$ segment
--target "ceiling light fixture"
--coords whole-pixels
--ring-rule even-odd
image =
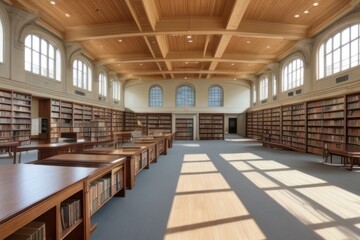
[[[193,37],[191,35],[187,35],[187,39],[191,39]]]
[[[309,12],[309,10],[305,10],[304,13],[304,14],[308,14]]]
[[[250,44],[252,42],[250,41],[246,41],[247,44]]]
[[[191,39],[189,39],[188,42],[191,43],[194,41]]]
[[[117,40],[121,43],[123,40],[121,39]]]
[[[231,62],[231,66],[234,66],[236,64],[232,63]]]
[[[70,17],[70,14],[66,13],[65,14],[66,17]]]
[[[319,3],[318,2],[314,2],[313,5],[314,7],[315,5],[315,7],[319,5]]]
[[[50,3],[50,4],[55,5],[56,4],[56,0],[51,0]]]
[[[270,45],[267,45],[267,48],[270,48]]]
[[[185,64],[188,64],[190,62],[185,62]]]
[[[299,18],[300,16],[301,15],[297,14],[293,16],[296,18]]]

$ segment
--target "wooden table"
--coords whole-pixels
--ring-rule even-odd
[[[96,171],[96,168],[74,168],[54,166],[47,166],[27,164],[20,164],[18,165],[5,165],[0,167],[0,184],[1,188],[0,201],[0,239],[5,238],[35,219],[46,223],[46,239],[63,239],[67,231],[61,229],[59,204],[67,199],[76,196],[83,203],[84,193],[84,179]],[[68,230],[80,235],[78,239],[85,239],[85,223],[87,221],[82,218],[73,228]],[[82,203],[81,212],[85,211]]]
[[[149,155],[150,163],[156,163],[158,159],[159,155],[159,150],[158,152],[159,146],[159,141],[155,139],[150,139],[146,140],[134,140],[130,145],[132,144],[136,146],[147,146],[149,150],[148,149]]]
[[[10,158],[12,153],[13,157],[13,164],[16,164],[16,149],[19,145],[19,142],[17,141],[11,141],[7,142],[0,142],[0,149],[5,148],[8,150],[9,156]]]
[[[147,147],[142,147],[138,146],[140,147],[124,147],[117,149],[87,149],[83,151],[84,154],[107,155],[114,155],[120,157],[126,157],[126,184],[127,188],[131,189],[135,187],[135,177],[141,169],[150,167],[149,166],[149,158],[146,157],[146,162],[144,162],[144,161],[143,155],[144,151],[147,157],[146,148]]]
[[[158,139],[159,141],[159,150],[160,154],[167,155],[168,149],[169,143],[168,145],[169,137],[164,135],[158,136],[154,136],[156,135],[152,136],[154,139]]]
[[[328,158],[329,155],[330,157],[330,163],[332,163],[332,155],[336,155],[339,156],[344,157],[344,166],[345,166],[350,163],[350,167],[349,170],[351,171],[353,168],[355,161],[359,166],[360,150],[360,146],[346,144],[342,144],[338,146],[329,145],[324,151],[324,158],[326,162]]]

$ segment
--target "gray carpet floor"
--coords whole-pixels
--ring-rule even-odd
[[[271,160],[287,166],[292,170],[296,170],[325,181],[325,186],[336,186],[356,195],[360,196],[360,171],[350,172],[343,168],[324,165],[320,156],[308,154],[264,148],[256,142],[246,141],[235,135],[228,135],[226,141],[175,141],[167,156],[160,156],[158,163],[151,164],[150,169],[141,171],[136,179],[136,185],[134,189],[127,191],[125,198],[116,197],[111,200],[98,211],[92,218],[93,223],[97,223],[97,227],[91,236],[91,240],[117,240],[121,239],[134,240],[160,240],[164,238],[172,204],[183,160],[185,154],[207,154],[213,163],[245,206],[267,239],[282,240],[297,239],[301,240],[322,239],[313,231],[316,229],[345,226],[360,236],[360,220],[360,216],[354,219],[343,219],[326,208],[310,199],[306,199],[314,206],[331,217],[335,221],[314,225],[305,225],[298,219],[247,178],[244,174],[222,158],[219,154],[240,153],[252,153],[265,160]],[[295,194],[299,194],[293,188],[274,180],[280,187]],[[262,174],[264,170],[258,169],[254,170]]]

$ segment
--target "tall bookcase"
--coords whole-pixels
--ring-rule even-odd
[[[136,119],[137,123],[138,121],[142,124],[141,125],[144,132],[142,133],[146,135],[148,134],[148,123],[147,114],[145,113],[136,113]]]
[[[172,114],[170,113],[151,113],[147,114],[147,116],[148,121],[147,122],[147,130],[149,135],[157,131],[160,131],[164,133],[171,133],[172,131]]]
[[[20,145],[25,145],[30,143],[31,127],[31,103],[32,99],[31,95],[17,92],[4,90],[0,90],[0,141],[5,142],[11,140],[9,139],[19,141]]]
[[[193,119],[191,118],[176,118],[175,123],[175,131],[176,131],[175,135],[175,139],[178,140],[193,140],[193,129],[194,131],[193,123]]]
[[[124,113],[122,111],[114,110],[113,109],[112,118],[112,130],[114,133],[123,131],[124,129]]]
[[[127,131],[133,131],[136,127],[136,120],[135,113],[130,111],[125,111],[124,114],[124,130]]]
[[[199,136],[200,140],[223,140],[224,138],[224,114],[218,113],[220,114],[204,113],[200,113],[199,116]]]
[[[248,138],[252,138],[253,136],[253,112],[247,112],[246,115],[246,135]]]
[[[346,98],[346,119],[347,133],[347,137],[346,141],[348,144],[355,145],[360,145],[360,93],[349,95]]]

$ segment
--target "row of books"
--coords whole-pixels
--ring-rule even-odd
[[[74,225],[81,217],[81,204],[80,199],[68,199],[61,203],[60,213],[62,229],[65,229],[70,227]]]
[[[10,237],[5,238],[5,240],[46,240],[46,231],[45,222],[40,222],[34,221],[29,223],[23,227],[19,229],[14,233],[9,236]]]
[[[90,188],[89,194],[90,198],[90,214],[93,214],[106,200],[110,198],[111,194],[111,180],[110,176],[106,176],[104,177],[92,182]]]

